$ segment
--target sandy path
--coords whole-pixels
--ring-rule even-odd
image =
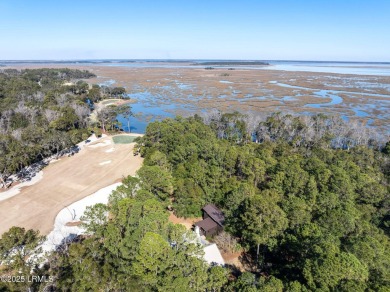
[[[185,218],[178,217],[172,212],[170,212],[170,215],[168,219],[171,222],[175,224],[181,224],[183,225],[189,230],[193,227],[194,223],[202,220],[203,219],[202,217],[194,218],[189,218],[185,219]]]
[[[71,157],[62,158],[61,160],[44,168],[42,180],[30,187],[23,188],[19,194],[11,198],[0,202],[0,234],[6,231],[13,226],[17,226],[41,230],[41,234],[47,234],[52,230],[55,218],[61,209],[97,191],[102,188],[119,181],[123,176],[132,175],[142,166],[142,157],[133,155],[132,151],[134,144],[114,144],[110,137],[105,137],[94,143],[85,147],[77,154]],[[104,161],[111,161],[110,163],[101,165]],[[93,144],[99,144],[99,147],[93,147]],[[113,148],[113,151],[106,151]]]

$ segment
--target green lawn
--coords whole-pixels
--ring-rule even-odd
[[[107,101],[102,101],[102,104],[105,105],[110,105],[115,104],[116,101],[117,103],[117,100],[105,100]]]
[[[133,142],[136,137],[137,139],[137,136],[120,135],[116,136],[115,137],[114,135],[113,140],[115,144],[128,144]]]

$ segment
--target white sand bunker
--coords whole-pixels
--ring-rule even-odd
[[[91,148],[104,147],[109,146],[111,144],[111,140],[109,139],[105,140],[106,141],[96,143],[96,144],[89,145],[87,146]]]
[[[107,150],[104,152],[109,153],[114,152],[115,149],[113,148],[111,148]]]
[[[0,201],[2,201],[12,197],[20,193],[21,189],[21,188],[33,185],[35,184],[43,178],[43,171],[40,171],[33,177],[28,181],[23,182],[15,186],[4,192],[0,193]]]
[[[76,202],[61,210],[58,214],[55,220],[54,227],[53,231],[48,235],[46,241],[42,244],[42,248],[43,252],[53,251],[59,245],[67,241],[80,234],[84,234],[84,231],[79,224],[80,219],[84,214],[85,211],[88,206],[92,206],[99,203],[107,204],[109,196],[121,183],[116,183],[101,189],[93,194],[82,199]],[[70,222],[74,222],[76,224],[70,224]]]
[[[103,166],[101,165],[106,165],[111,163],[113,161],[109,160],[108,161],[104,161],[98,164],[100,165]]]

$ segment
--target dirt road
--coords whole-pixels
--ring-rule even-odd
[[[105,137],[85,147],[77,154],[71,157],[65,157],[56,162],[52,163],[43,170],[43,178],[34,185],[22,189],[20,194],[0,202],[0,235],[11,227],[16,226],[41,230],[41,234],[47,235],[53,227],[54,220],[59,211],[70,204],[83,198],[93,193],[102,188],[119,181],[123,176],[132,175],[142,166],[142,158],[139,156],[134,156],[132,151],[134,144],[114,144],[111,137]]]

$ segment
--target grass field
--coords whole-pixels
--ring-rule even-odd
[[[119,136],[115,136],[112,138],[115,144],[128,144],[134,142],[134,140],[138,137],[136,136],[120,135]]]

